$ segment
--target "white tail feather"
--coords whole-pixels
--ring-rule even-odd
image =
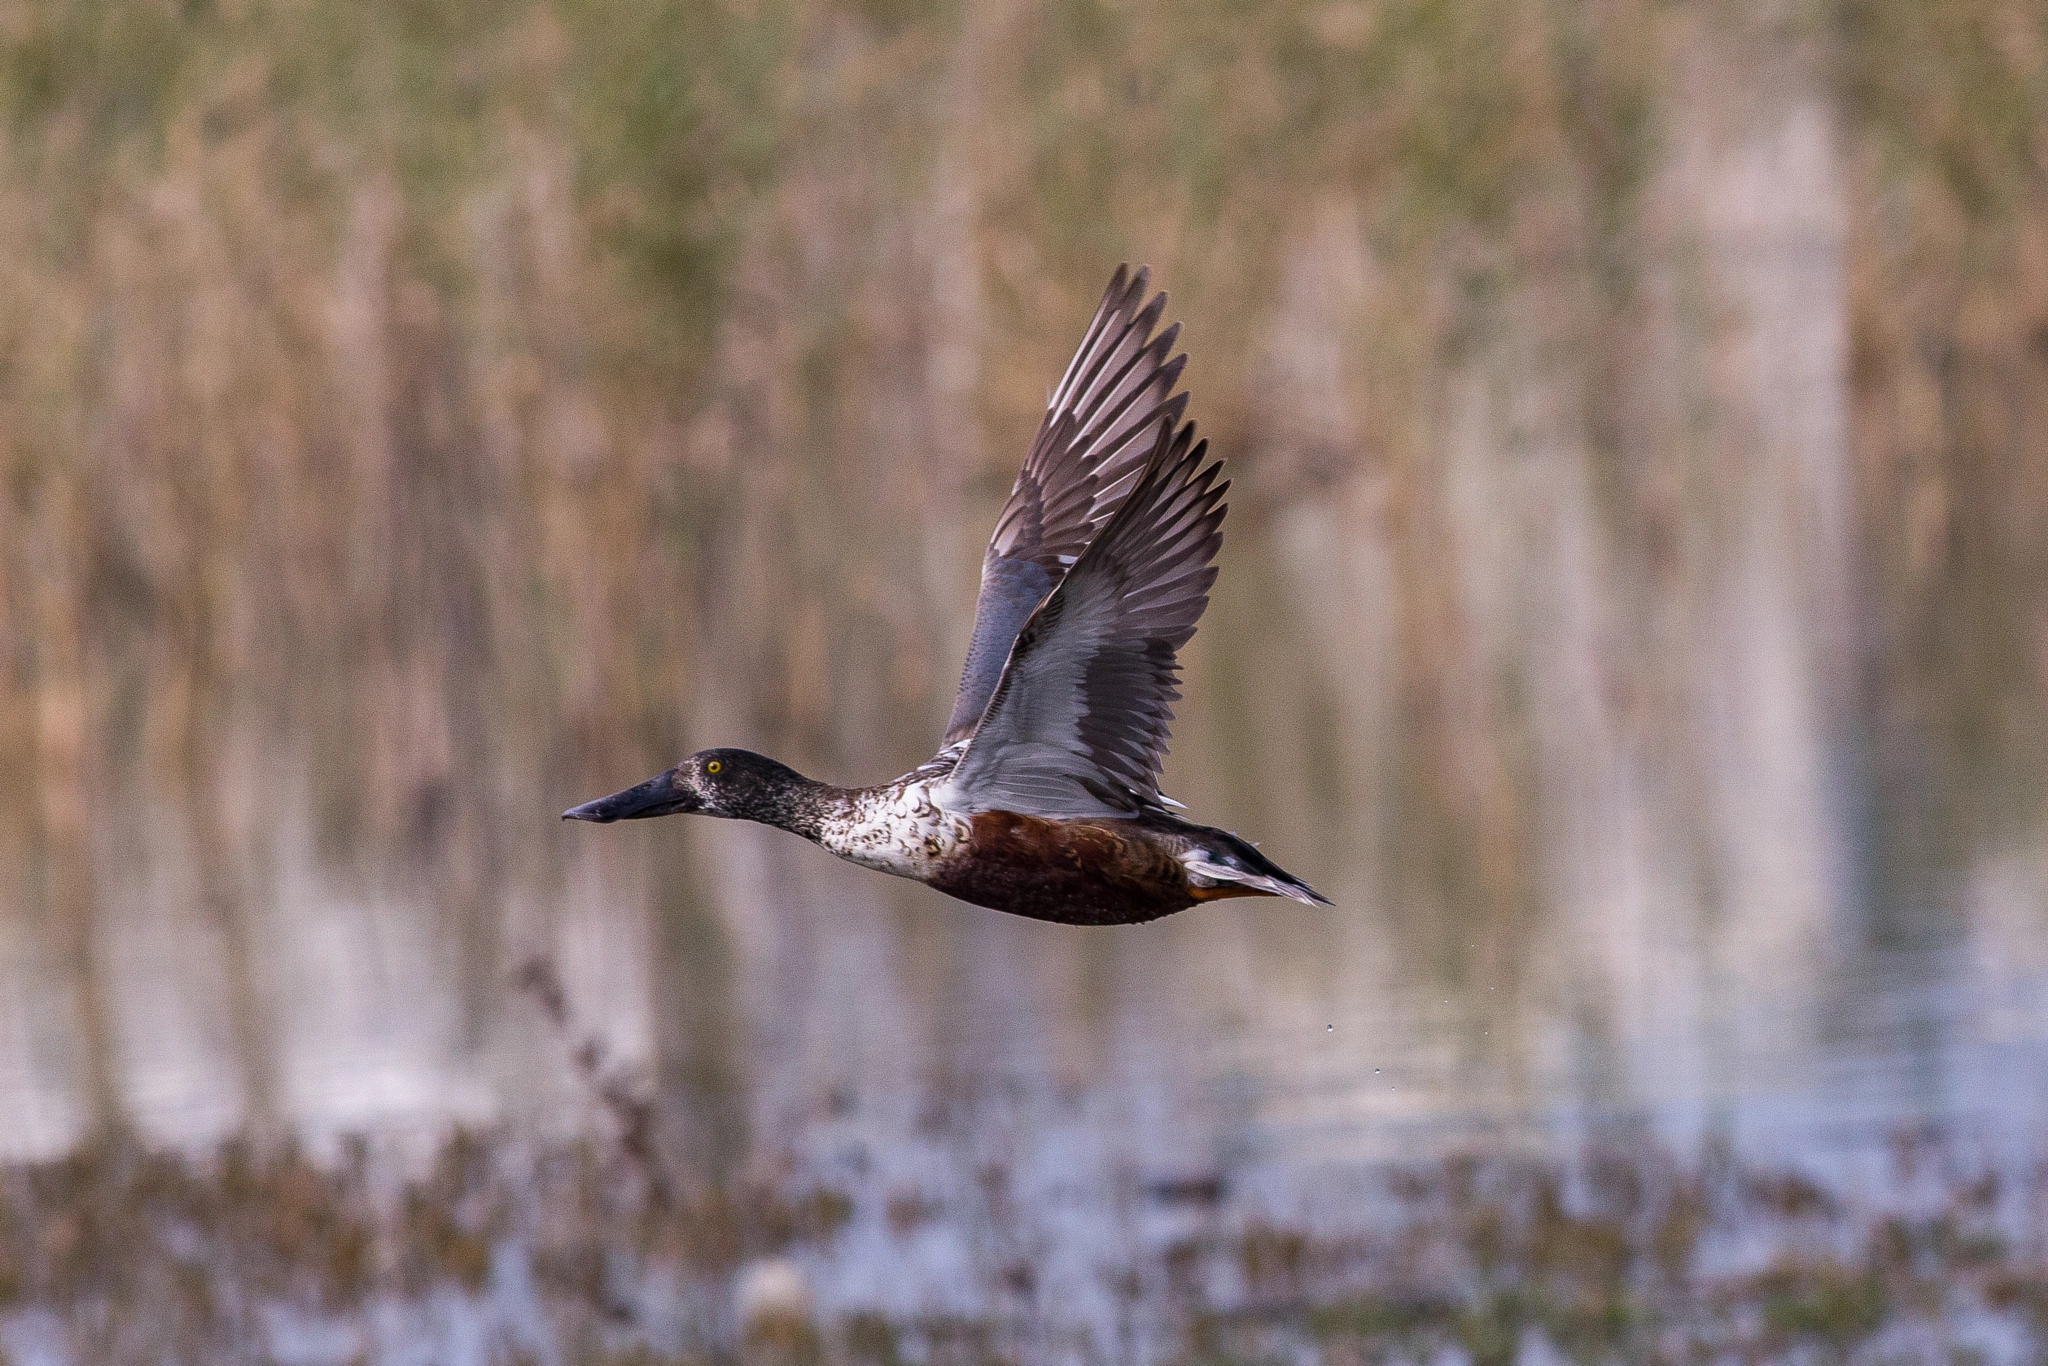
[[[1192,881],[1199,886],[1213,886],[1225,883],[1232,883],[1292,899],[1303,904],[1318,904],[1314,895],[1303,888],[1269,876],[1209,861],[1201,856],[1203,851],[1195,851],[1182,857]]]

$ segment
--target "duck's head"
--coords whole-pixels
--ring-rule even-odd
[[[818,785],[778,762],[748,750],[726,748],[701,751],[670,769],[635,786],[564,811],[563,818],[601,823],[688,813],[777,823],[800,792]]]

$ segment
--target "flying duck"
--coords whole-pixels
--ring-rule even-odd
[[[1178,687],[1177,651],[1192,637],[1215,577],[1226,488],[1176,389],[1187,357],[1172,354],[1179,324],[1153,335],[1167,302],[1164,292],[1145,302],[1150,272],[1119,267],[1050,403],[986,551],[969,652],[942,744],[935,758],[890,783],[861,788],[832,787],[746,749],[707,749],[641,784],[566,811],[563,818],[604,823],[688,812],[754,821],[785,829],[859,865],[919,881],[967,902],[1037,919],[1079,925],[1137,924],[1221,897],[1284,896],[1307,904],[1328,901],[1235,834],[1183,820],[1157,786]]]

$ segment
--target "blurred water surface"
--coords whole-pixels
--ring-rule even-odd
[[[236,1134],[430,1150],[453,1125],[561,1139],[607,1123],[576,1050],[660,1098],[677,1142],[708,1172],[785,1157],[861,1191],[966,1190],[1000,1166],[1017,1201],[1073,1214],[1076,1258],[1128,1234],[1117,1191],[1229,1189],[1294,1218],[1327,1214],[1329,1173],[1479,1147],[1562,1152],[1619,1133],[1826,1164],[1927,1124],[2034,1153],[2048,1115],[2048,447],[2048,164],[2040,13],[2025,5],[1741,7],[1298,6],[676,6],[500,4],[445,21],[359,6],[26,6],[5,26],[11,123],[0,168],[0,652],[0,1156],[44,1158],[111,1130],[199,1153]],[[1186,324],[1194,414],[1237,478],[1216,597],[1193,647],[1166,790],[1265,847],[1336,900],[1332,910],[1239,901],[1113,932],[1018,922],[835,863],[787,835],[702,821],[563,828],[555,814],[712,744],[747,744],[841,783],[882,781],[930,754],[967,637],[980,549],[1043,400],[1111,267],[1149,259]],[[912,1310],[946,1296],[958,1247],[858,1226],[832,1270],[833,1302]],[[571,1029],[517,984],[536,960],[559,976]]]

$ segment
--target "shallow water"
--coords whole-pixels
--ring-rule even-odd
[[[1091,1181],[1125,1169],[1147,1182],[1206,1179],[1308,1189],[1322,1169],[1428,1158],[1472,1147],[1562,1153],[1619,1132],[1690,1150],[1711,1139],[1768,1160],[1814,1158],[1929,1124],[2030,1148],[2048,1113],[2048,855],[2015,853],[1954,874],[1940,899],[1873,928],[1846,908],[1795,927],[1666,912],[1633,928],[1601,921],[1476,926],[1456,937],[1389,906],[1339,899],[1332,910],[1246,900],[1198,909],[1151,926],[1096,932],[1015,920],[842,866],[778,831],[675,821],[568,833],[570,883],[559,914],[521,946],[560,975],[568,1023],[553,1020],[507,972],[478,981],[461,939],[416,900],[346,894],[310,865],[284,868],[278,901],[254,921],[261,1057],[238,1048],[226,1016],[226,936],[178,894],[174,858],[103,883],[108,911],[96,942],[123,1116],[144,1136],[199,1152],[253,1122],[301,1135],[323,1151],[355,1132],[435,1143],[449,1125],[510,1125],[543,1137],[585,1132],[600,1112],[571,1056],[586,1037],[600,1042],[605,1072],[678,1096],[715,1160],[858,1140],[877,1162],[934,1134],[1001,1143],[1022,1164]],[[76,991],[32,921],[15,920],[4,959],[0,1131],[14,1160],[58,1154],[85,1133]],[[683,845],[736,886],[724,911],[651,912],[647,869]],[[258,1065],[276,1115],[250,1106]],[[1309,873],[1341,889],[1343,869]]]

